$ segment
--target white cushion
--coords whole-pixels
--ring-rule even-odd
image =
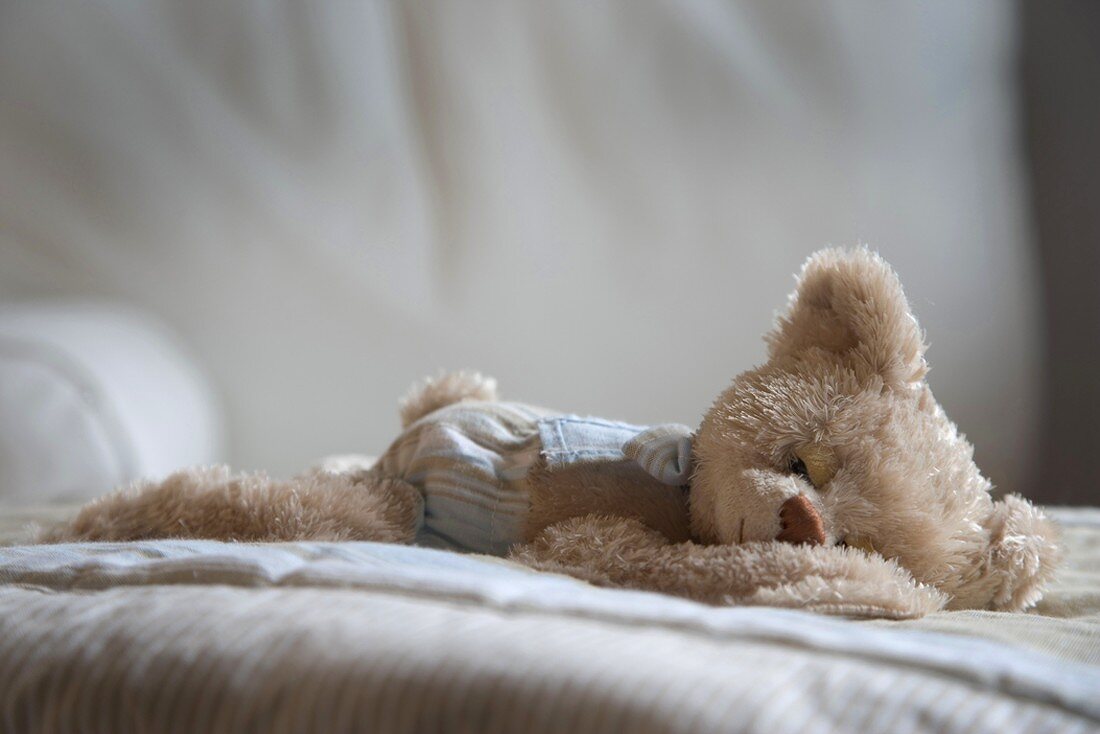
[[[149,317],[122,308],[84,304],[34,304],[0,309],[0,503],[88,499],[137,476],[159,476],[183,465],[216,461],[221,454],[220,421],[215,401],[202,375],[164,327]]]

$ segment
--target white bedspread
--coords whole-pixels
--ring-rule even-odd
[[[537,574],[499,560],[374,543],[261,545],[179,541],[0,548],[0,731],[421,731],[450,726],[474,731],[1021,731],[1090,731],[1100,728],[1100,513],[1086,511],[1061,512],[1071,553],[1068,568],[1045,602],[1040,614],[945,613],[909,623],[862,623],[765,608],[717,609],[653,594],[598,589],[568,578]]]

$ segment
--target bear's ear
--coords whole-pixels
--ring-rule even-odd
[[[775,360],[815,348],[843,355],[860,374],[881,376],[886,384],[895,387],[909,387],[921,381],[926,372],[923,334],[912,313],[897,276],[880,256],[865,248],[851,249],[824,249],[812,255],[803,266],[795,292],[790,296],[786,311],[778,320],[776,327],[766,338],[770,359]]]
[[[1025,499],[1016,495],[1007,495],[1004,500],[993,503],[993,512],[986,524],[990,534],[990,542],[980,566],[981,572],[975,582],[988,588],[990,593],[988,608],[1003,611],[1018,611],[1030,607],[1041,598],[1044,586],[1052,577],[1061,557],[1057,530],[1042,512]]]

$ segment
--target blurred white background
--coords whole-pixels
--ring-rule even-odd
[[[531,3],[302,3],[43,0],[0,4],[0,295],[6,303],[107,301],[143,311],[167,324],[223,405],[225,441],[197,456],[288,475],[330,452],[381,452],[398,429],[395,401],[413,380],[441,368],[474,367],[498,377],[505,397],[625,420],[694,422],[733,375],[763,359],[763,335],[793,284],[792,276],[809,252],[826,244],[870,243],[898,269],[930,342],[931,382],[943,405],[976,444],[978,461],[999,486],[1015,490],[1030,471],[1039,374],[1039,304],[1016,94],[1016,10],[1010,3],[732,2],[710,0]]]

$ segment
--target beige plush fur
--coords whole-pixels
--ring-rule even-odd
[[[1018,497],[993,503],[990,484],[972,461],[972,449],[933,397],[925,381],[924,340],[895,274],[879,256],[862,250],[825,250],[806,264],[785,315],[768,338],[769,362],[738,377],[708,411],[696,436],[691,515],[696,535],[705,542],[730,542],[736,533],[742,541],[773,539],[783,530],[774,508],[790,497],[801,493],[813,503],[823,521],[827,544],[853,539],[869,543],[884,557],[894,559],[918,580],[948,593],[951,608],[1021,609],[1036,602],[1059,557],[1054,528],[1037,509]],[[801,459],[804,464],[819,463],[827,456],[829,480],[819,485],[790,470]]]
[[[657,591],[718,605],[746,605],[793,606],[816,611],[843,615],[894,618],[920,616],[943,607],[945,595],[931,587],[914,583],[910,574],[893,562],[853,549],[835,546],[826,548],[773,541],[740,545],[704,545],[688,541],[676,543],[638,520],[594,514],[561,522],[545,529],[531,543],[517,547],[510,557],[538,569],[565,573],[605,586]]]
[[[599,584],[662,591],[710,603],[765,604],[863,616],[914,617],[940,607],[1020,610],[1037,602],[1060,557],[1054,528],[1033,505],[1015,495],[994,502],[990,485],[972,461],[972,449],[935,400],[925,380],[924,339],[895,274],[881,258],[865,249],[817,252],[804,266],[797,288],[768,341],[768,362],[737,377],[707,412],[694,438],[690,495],[646,489],[647,476],[583,466],[551,471],[540,463],[529,474],[532,502],[526,543],[513,549],[512,558],[537,568],[570,574]],[[365,469],[344,474],[316,471],[283,483],[216,470],[178,473],[159,485],[142,485],[109,496],[85,508],[73,523],[45,534],[44,540],[203,537],[269,540],[300,538],[411,541],[420,506],[415,488]],[[476,374],[458,373],[426,381],[403,401],[400,414],[405,425],[459,400],[496,401],[495,382]]]
[[[335,541],[370,539],[385,542],[407,543],[413,541],[415,524],[422,510],[422,498],[415,488],[396,479],[376,481],[364,472],[337,474],[318,470],[288,481],[273,480],[262,474],[232,474],[225,466],[183,470],[158,483],[140,482],[93,501],[81,509],[74,521],[46,530],[39,534],[39,542],[116,541],[155,538],[214,538],[256,542],[302,540]]]

